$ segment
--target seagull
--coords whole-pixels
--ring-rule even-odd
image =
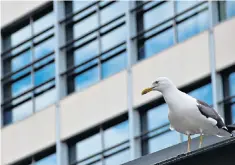
[[[220,137],[233,137],[232,131],[235,131],[235,126],[232,125],[228,126],[225,125],[224,120],[213,108],[206,103],[191,96],[181,91],[175,86],[171,80],[166,77],[160,77],[155,81],[153,82],[151,87],[147,88],[142,91],[142,95],[146,94],[152,91],[156,91],[161,92],[165,101],[168,106],[168,118],[170,122],[170,129],[179,132],[188,136],[188,145],[187,152],[190,152],[191,139],[191,135],[200,134],[200,138],[199,147],[200,149],[202,147],[203,137],[205,135],[212,135]]]

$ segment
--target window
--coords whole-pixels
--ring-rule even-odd
[[[67,53],[67,72],[66,70],[68,85],[68,93],[81,90],[90,86],[96,83],[101,79],[108,77],[126,68],[126,44],[125,46],[126,36],[125,13],[127,5],[127,2],[112,1],[110,2],[96,2],[90,3],[80,2],[65,2],[67,13],[71,12],[70,8],[73,8],[74,17],[67,17],[65,22],[67,43],[64,47]],[[82,9],[86,8],[86,10]]]
[[[222,20],[228,19],[235,16],[235,2],[230,0],[225,0],[227,1],[220,1],[218,2],[219,14],[219,19]]]
[[[89,131],[79,136],[80,139],[76,140],[71,140],[74,142],[68,142],[69,148],[69,158],[70,164],[84,164],[101,165],[104,163],[108,165],[110,164],[114,165],[118,165],[127,162],[129,159],[129,144],[128,137],[129,139],[128,121],[126,120],[127,116],[116,119],[113,121],[104,124],[99,127]],[[91,151],[90,146],[93,146]]]
[[[147,3],[138,1],[136,6],[141,5],[140,9],[136,10],[137,34],[134,38],[137,40],[138,54],[138,59],[141,60],[147,58],[156,54],[170,47],[176,43],[184,41],[208,29],[208,11],[207,2],[192,1],[188,2],[180,1],[156,1]],[[175,11],[173,10],[175,5]]]
[[[3,110],[3,121],[4,125],[12,123],[23,119],[27,117],[51,104],[55,101],[55,91],[54,89],[55,85],[54,78],[55,74],[54,55],[54,37],[53,24],[54,14],[52,10],[52,4],[50,4],[44,10],[33,14],[20,24],[2,31],[3,45],[2,59],[3,67],[3,76],[2,80],[3,92],[3,104],[1,105]]]
[[[155,103],[147,105],[142,109],[144,110],[140,110],[141,115],[141,132],[142,132],[139,138],[141,138],[142,144],[142,153],[143,155],[155,152],[171,146],[180,143],[180,136],[183,136],[183,141],[187,140],[187,137],[185,135],[181,135],[177,132],[175,131],[171,131],[169,128],[168,111],[168,107],[166,103],[162,103],[164,102],[163,98],[162,98],[155,102],[161,103],[155,107]],[[212,104],[212,88],[210,83],[205,85],[200,86],[197,88],[189,91],[188,94],[196,98],[206,102],[210,105]],[[197,137],[197,135],[193,136],[192,137],[192,138]]]

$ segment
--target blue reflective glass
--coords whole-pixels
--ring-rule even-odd
[[[98,83],[99,77],[98,67],[94,67],[94,68],[88,70],[82,73],[75,78],[76,88],[76,90],[79,90],[90,86],[96,83],[97,81]]]
[[[55,66],[53,62],[52,64],[50,64],[35,72],[35,84],[36,86],[39,85],[44,82],[54,77],[55,75]]]
[[[52,104],[56,101],[56,92],[55,88],[53,89],[52,89],[40,95],[35,98],[35,107],[36,111],[42,110],[43,109]]]
[[[12,71],[15,71],[23,67],[32,62],[32,55],[30,50],[29,50],[25,52],[16,57],[11,60],[11,65]]]
[[[97,135],[94,135],[81,141],[76,144],[76,160],[80,160],[87,157],[92,155],[93,154],[97,153],[102,150],[101,141],[101,135],[99,134],[95,134]],[[91,148],[92,146],[92,150]]]
[[[72,3],[73,7],[73,12],[79,11],[80,10],[86,7],[92,3],[94,2],[92,1],[87,1],[83,0],[79,1],[74,0],[72,1],[73,5]]]
[[[34,48],[34,54],[36,59],[40,58],[50,53],[54,50],[54,44],[55,42],[53,37],[41,43]]]
[[[125,150],[125,151],[120,152],[116,154],[106,158],[105,160],[105,164],[108,165],[119,165],[124,163],[130,160],[130,154],[129,150]]]
[[[20,29],[14,33],[10,36],[11,38],[11,46],[13,46],[18,44],[23,41],[27,39],[32,35],[30,26],[28,26],[30,25],[26,26]]]
[[[126,10],[127,6],[128,3],[124,2],[116,2],[114,3],[109,6],[108,6],[101,10],[101,24],[104,24],[121,15],[122,14],[124,14]]]
[[[234,96],[235,94],[235,72],[234,72],[230,74],[229,77],[229,87],[230,85],[229,89],[230,87],[230,93],[229,91],[230,96]]]
[[[197,99],[201,100],[205,102],[210,105],[214,104],[213,103],[212,94],[212,88],[211,84],[206,84],[208,85],[205,85],[190,92],[188,94],[196,98]]]
[[[235,105],[234,103],[231,107],[232,113],[231,111],[232,117],[232,122],[234,125],[235,121]]]
[[[167,104],[163,104],[161,105],[156,107],[148,111],[147,112],[147,129],[150,130],[154,129],[163,125],[169,123],[168,118],[168,108]]]
[[[226,1],[226,12],[227,18],[231,18],[231,17],[235,16],[235,1]]]
[[[207,29],[208,29],[208,13],[209,12],[205,11],[201,13],[188,19],[185,21],[177,25],[178,41],[180,42],[184,41],[189,38]]]
[[[97,14],[94,14],[85,19],[79,22],[73,26],[73,34],[74,38],[76,38],[85,34],[92,30],[93,30],[98,27],[98,21]]]
[[[177,144],[179,143],[179,133],[178,133],[175,131],[170,131],[153,138],[149,139],[148,142],[149,153],[152,153],[163,149]]]
[[[103,36],[102,35],[101,41],[102,47],[102,51],[108,50],[109,49],[124,41],[125,41],[126,37],[126,33],[127,33],[126,29],[126,25],[125,27],[124,25],[108,33]]]
[[[57,165],[56,156],[56,154],[51,154],[53,155],[50,155],[40,160],[35,162],[36,165]]]
[[[186,10],[195,5],[200,2],[198,1],[193,1],[189,0],[191,1],[175,1],[176,3],[176,9],[177,13],[179,13]]]
[[[170,29],[166,31],[145,41],[144,46],[144,57],[146,58],[154,55],[173,45],[174,43],[174,34],[173,29]],[[141,52],[143,48],[140,48],[140,54]]]
[[[26,77],[12,84],[12,96],[15,96],[21,93],[22,93],[32,87],[31,81],[31,77],[29,76]]]
[[[82,63],[98,55],[98,42],[96,41],[92,41],[94,42],[91,42],[88,44],[74,51],[74,55],[75,65],[81,64]]]
[[[101,65],[102,67],[102,77],[105,78],[110,76],[122,70],[126,67],[126,54],[125,52],[123,53],[118,55],[114,57],[113,57],[107,61],[106,61]]]
[[[112,127],[107,129],[107,130],[104,131],[104,138],[105,148],[108,148],[113,146],[126,140],[128,140],[129,134],[128,130],[129,124],[128,126],[128,121],[124,121],[126,122],[123,122]]]
[[[173,3],[171,2],[167,2],[163,4],[153,9],[152,9],[144,14],[144,29],[148,29],[153,26],[160,23],[173,16]],[[163,13],[165,14],[162,14]]]
[[[36,34],[42,31],[43,30],[44,30],[49,27],[53,25],[54,23],[54,12],[51,12],[47,14],[42,17],[41,17],[38,19],[34,21],[33,26],[33,30],[34,34]]]

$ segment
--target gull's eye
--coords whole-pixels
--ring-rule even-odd
[[[152,84],[158,84],[159,82],[160,81],[156,81]]]

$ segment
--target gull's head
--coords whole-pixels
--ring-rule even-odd
[[[175,87],[171,80],[166,77],[161,77],[157,78],[152,84],[151,87],[149,87],[145,89],[142,91],[142,95],[143,95],[152,91],[158,91],[162,93],[167,90],[173,87]]]

